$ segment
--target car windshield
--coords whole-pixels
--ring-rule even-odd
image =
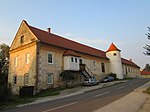
[[[106,79],[110,77],[108,77],[103,78]]]
[[[90,81],[87,79],[83,80],[86,81]]]

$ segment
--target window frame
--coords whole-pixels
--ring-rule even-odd
[[[30,62],[30,53],[26,53],[26,64],[29,64]]]
[[[78,63],[78,59],[76,57],[75,59],[75,63]]]
[[[16,68],[18,65],[18,56],[16,56],[14,60],[14,64]]]
[[[113,53],[113,56],[117,56],[117,53]]]
[[[79,64],[83,64],[83,61],[80,57],[79,62]]]
[[[29,73],[26,73],[24,74],[24,85],[29,85]],[[28,78],[28,80],[26,81],[26,78]],[[26,82],[27,82],[27,83]]]
[[[105,73],[106,72],[105,67],[105,63],[103,62],[101,62],[101,69],[102,73]]]
[[[20,38],[20,43],[24,43],[24,36],[23,34]]]
[[[71,57],[71,62],[74,62],[74,57]]]
[[[53,84],[54,81],[53,76],[54,76],[53,73],[47,73],[47,84]],[[51,81],[49,83],[49,75],[51,77]]]
[[[54,62],[54,57],[52,52],[48,52],[47,55],[47,63],[49,64],[53,64]],[[51,55],[51,62],[49,62],[49,55]]]
[[[16,85],[17,83],[17,75],[15,75],[17,74],[13,75],[13,84]]]

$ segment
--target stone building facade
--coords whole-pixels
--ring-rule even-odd
[[[102,79],[103,77],[112,72],[117,74],[117,77],[121,79],[126,76],[130,77],[138,77],[140,74],[140,68],[135,63],[130,60],[125,59],[121,58],[120,51],[113,43],[110,47],[106,52],[84,45],[57,35],[50,32],[50,29],[47,31],[42,30],[29,25],[25,20],[23,20],[14,39],[10,48],[10,59],[8,81],[11,85],[13,94],[19,94],[20,87],[27,86],[33,86],[35,94],[39,92],[40,90],[52,87],[59,87],[62,83],[60,80],[60,73],[66,70],[73,71],[76,75],[75,83],[81,83],[87,76],[85,75],[89,75],[89,77],[94,77],[98,80]],[[84,67],[84,71],[81,71],[81,66]],[[117,57],[116,62],[114,59]]]

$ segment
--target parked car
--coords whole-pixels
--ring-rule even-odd
[[[83,81],[83,83],[84,86],[89,86],[98,85],[99,84],[99,80],[98,82],[95,78],[90,78]]]
[[[100,82],[109,82],[114,81],[114,77],[110,76],[107,76],[103,78]]]

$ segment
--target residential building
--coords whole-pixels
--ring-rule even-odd
[[[150,71],[148,71],[142,70],[141,73],[141,77],[144,78],[150,78]]]
[[[140,67],[136,65],[133,61],[121,58],[121,51],[112,43],[108,50],[106,52],[101,50],[90,47],[74,41],[70,40],[58,35],[51,33],[51,29],[49,28],[45,31],[37,28],[30,25],[24,20],[23,20],[13,41],[10,48],[10,55],[9,72],[8,81],[11,85],[13,94],[19,94],[20,88],[24,86],[34,86],[34,95],[43,89],[53,87],[57,87],[63,84],[60,76],[61,72],[68,70],[75,74],[75,79],[72,83],[78,84],[85,79],[94,77],[98,80],[102,79],[103,77],[112,72],[117,74],[117,78],[122,79],[125,77],[139,77],[140,73]]]

